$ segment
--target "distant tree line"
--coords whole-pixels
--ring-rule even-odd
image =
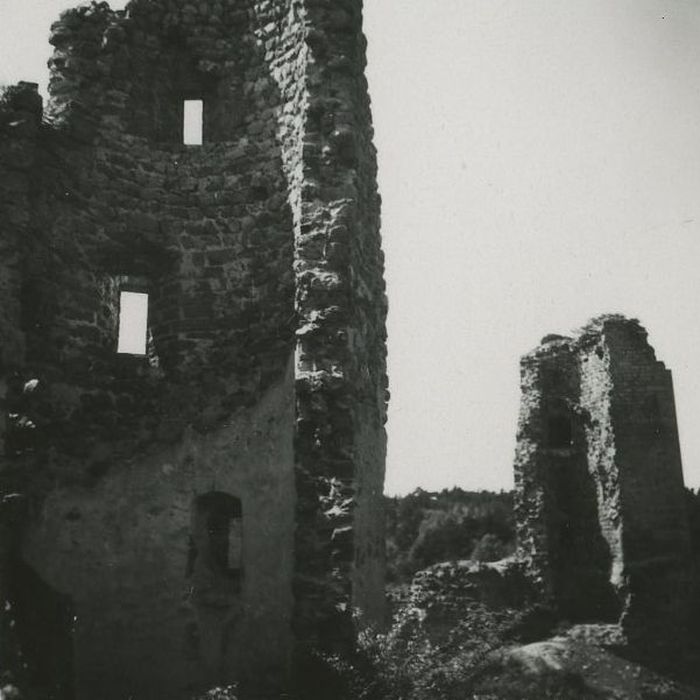
[[[407,582],[416,572],[433,564],[450,560],[473,559],[483,561],[495,561],[513,553],[515,549],[515,533],[512,492],[466,491],[456,487],[433,493],[419,488],[406,496],[385,498],[387,555],[387,576],[390,583]],[[700,490],[686,489],[686,501],[693,559],[700,572]]]
[[[456,487],[438,492],[430,492],[419,488],[406,496],[385,498],[388,582],[399,583],[409,580],[414,573],[433,564],[451,560],[474,559],[484,561],[496,561],[514,552],[515,540],[512,492],[466,491]]]

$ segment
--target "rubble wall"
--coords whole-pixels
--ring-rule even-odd
[[[671,376],[646,341],[646,331],[636,322],[620,316],[604,316],[590,322],[573,338],[552,337],[522,359],[522,398],[516,458],[516,511],[520,553],[544,591],[569,619],[620,620],[630,639],[641,644],[670,644],[681,637],[690,601],[689,534]],[[552,444],[548,428],[549,405],[570,413],[570,430],[564,443]]]
[[[614,389],[610,367],[610,348],[596,335],[581,340],[578,355],[581,376],[580,409],[585,421],[588,467],[596,492],[598,507],[598,522],[601,533],[606,543],[610,565],[609,572],[610,582],[620,602],[626,599],[626,579],[624,575],[624,562],[622,536],[624,525],[622,514],[618,456],[611,406]]]
[[[619,608],[610,585],[611,557],[599,523],[599,504],[595,478],[589,469],[588,455],[591,438],[588,416],[579,403],[585,367],[580,364],[576,345],[570,339],[556,338],[544,344],[522,360],[522,381],[523,395],[516,461],[516,510],[521,554],[529,558],[531,572],[540,583],[543,594],[555,602],[562,615],[573,620],[606,619],[619,614]]]
[[[626,576],[630,598],[624,622],[630,635],[648,639],[679,639],[687,629],[689,601],[692,594],[689,567],[690,550],[689,527],[685,506],[682,467],[671,372],[658,360],[646,340],[647,333],[639,324],[607,324],[603,334],[610,349],[612,378],[614,389],[611,406],[618,459],[621,497],[622,535]]]
[[[195,692],[232,679],[279,684],[284,680],[292,649],[291,633],[294,511],[293,490],[293,383],[290,371],[285,381],[272,388],[255,409],[241,412],[223,429],[202,436],[190,429],[182,441],[156,454],[132,456],[92,487],[55,489],[43,502],[24,538],[23,556],[34,570],[60,592],[70,596],[75,617],[73,634],[76,697],[81,698],[188,698]],[[228,493],[242,500],[243,564],[240,580],[228,580],[213,573],[207,581],[193,579],[193,541],[193,509],[196,498],[210,492]]]
[[[288,665],[293,644],[349,642],[354,631],[351,612],[358,606],[371,621],[383,616],[383,520],[381,504],[384,471],[386,394],[383,263],[379,235],[379,208],[359,1],[132,0],[123,12],[99,2],[64,12],[52,28],[51,97],[43,120],[35,92],[0,108],[0,121],[15,130],[0,145],[15,157],[14,172],[0,178],[0,193],[15,225],[2,243],[10,248],[0,264],[2,348],[15,364],[2,374],[11,415],[1,476],[3,492],[26,492],[32,503],[23,556],[46,585],[69,597],[77,611],[75,674],[79,697],[94,697],[99,683],[114,679],[114,692],[149,698],[163,682],[177,698],[190,687],[238,678],[244,666],[278,677]],[[186,598],[191,562],[192,500],[207,493],[226,493],[242,502],[245,576],[239,591],[224,606],[235,623],[218,628]],[[149,293],[149,337],[146,357],[116,353],[121,290]],[[185,99],[204,100],[204,142],[200,147],[182,144],[182,104]],[[19,112],[33,115],[24,127],[14,125]],[[225,637],[226,653],[210,651]]]
[[[31,174],[35,166],[42,113],[42,103],[35,84],[21,83],[7,91],[2,97],[0,103],[0,205],[3,215],[0,221],[0,331],[3,341],[0,350],[1,375],[6,375],[9,370],[23,361],[24,349],[20,305],[22,272],[21,242],[30,232],[30,198],[32,194],[32,181]]]
[[[310,31],[305,39],[310,51],[307,70],[308,116],[304,138],[301,218],[295,243],[296,300],[300,321],[297,350],[297,487],[300,500],[297,541],[299,599],[307,605],[298,609],[297,626],[315,636],[322,630],[325,647],[344,644],[352,633],[351,613],[357,606],[375,622],[382,621],[384,597],[382,581],[384,564],[382,498],[384,468],[386,403],[385,320],[386,312],[379,233],[379,199],[376,188],[376,164],[364,71],[366,43],[361,31],[361,3],[348,1],[305,3]]]

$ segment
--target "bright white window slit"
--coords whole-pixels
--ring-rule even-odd
[[[203,141],[203,101],[199,99],[195,100],[185,100],[183,112],[183,141],[184,145],[202,145]]]
[[[117,353],[141,355],[146,355],[148,308],[148,293],[129,292],[124,291],[120,295],[119,330]]]

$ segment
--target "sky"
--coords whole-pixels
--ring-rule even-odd
[[[700,408],[700,224],[700,2],[688,0],[365,0],[365,30],[368,40],[368,73],[378,153],[389,312],[389,370],[391,394],[386,492],[393,494],[424,488],[511,489],[519,395],[519,358],[549,333],[568,333],[600,313],[622,313],[641,320],[658,355],[673,372],[686,485],[700,487],[700,432],[694,428]],[[67,0],[0,0],[0,84],[24,79],[46,84],[47,30]]]

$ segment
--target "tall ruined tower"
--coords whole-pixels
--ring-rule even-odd
[[[636,322],[619,316],[603,316],[592,321],[575,337],[547,336],[542,345],[521,359],[522,396],[515,467],[516,487],[516,515],[520,553],[528,561],[545,594],[572,620],[620,622],[631,641],[662,644],[680,636],[689,612],[689,528],[686,514],[680,452],[671,375],[646,341],[646,331]]]
[[[386,400],[384,287],[375,158],[366,81],[360,0],[132,0],[123,12],[100,3],[65,12],[52,28],[51,97],[45,115],[34,85],[23,83],[8,90],[0,106],[0,390],[3,398],[0,533],[1,594],[9,603],[3,624],[26,661],[39,686],[59,688],[57,697],[113,699],[185,698],[198,689],[234,679],[285,677],[294,651],[311,644],[334,648],[352,636],[354,609],[370,621],[380,621],[383,609],[383,493]],[[132,330],[129,351],[119,346],[132,300],[148,308],[148,328]],[[201,109],[202,125],[183,126],[183,114]]]

